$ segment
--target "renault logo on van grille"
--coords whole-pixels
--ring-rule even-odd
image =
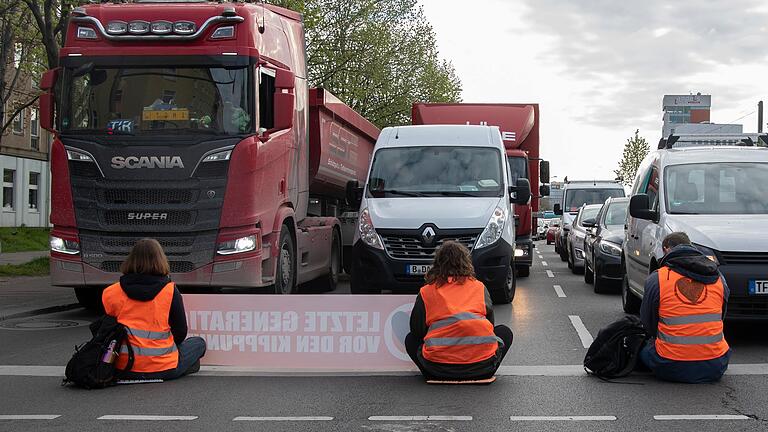
[[[435,237],[435,233],[432,227],[426,227],[422,233],[422,238],[425,243],[432,243]]]

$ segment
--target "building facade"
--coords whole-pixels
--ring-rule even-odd
[[[665,95],[663,98],[663,125],[662,136],[667,137],[672,134],[676,134],[676,129],[679,125],[686,124],[705,124],[710,121],[711,99],[711,95],[704,95],[699,93],[687,95]]]

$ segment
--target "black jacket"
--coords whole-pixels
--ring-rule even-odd
[[[167,276],[162,276],[143,274],[125,274],[120,279],[120,286],[129,298],[138,301],[152,301],[162,289],[171,279]],[[174,340],[177,346],[182,343],[186,337],[188,331],[185,312],[181,294],[174,284],[174,290],[173,297],[169,313],[169,323]]]

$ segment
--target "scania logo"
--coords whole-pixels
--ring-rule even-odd
[[[184,165],[180,156],[130,156],[126,157],[120,156],[116,156],[111,159],[111,166],[115,169],[121,169],[126,168],[130,169],[145,168],[184,168]]]
[[[127,216],[128,220],[167,220],[168,216],[168,213],[160,213],[154,212],[156,213],[144,212],[129,212]]]
[[[423,239],[425,243],[430,243],[434,240],[435,234],[435,233],[432,227],[427,227],[422,233],[422,239]]]

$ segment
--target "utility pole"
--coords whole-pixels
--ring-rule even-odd
[[[759,101],[758,104],[758,133],[762,133],[764,124],[763,121],[763,101]]]

